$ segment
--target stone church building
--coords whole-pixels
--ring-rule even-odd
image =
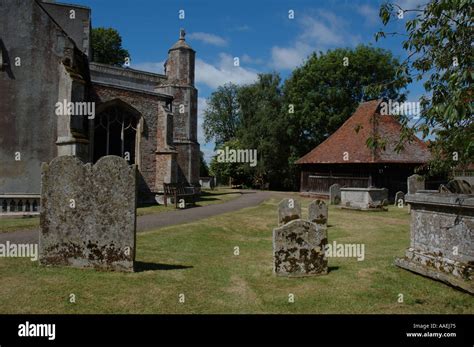
[[[163,183],[177,182],[197,187],[199,183],[199,162],[200,147],[197,141],[197,90],[194,85],[195,51],[186,43],[183,29],[177,42],[169,49],[164,74],[149,73],[125,67],[110,66],[91,62],[91,10],[87,7],[37,0],[1,0],[0,5],[0,204],[3,212],[26,211],[39,203],[41,164],[61,155],[74,155],[86,162],[95,162],[104,155],[120,155],[139,167],[139,200],[150,201],[163,191]],[[73,102],[72,112],[57,113],[57,102],[67,105]],[[95,116],[77,114],[78,109],[83,110],[94,104]]]

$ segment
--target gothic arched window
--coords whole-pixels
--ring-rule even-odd
[[[128,160],[131,164],[136,163],[135,158],[137,154],[137,128],[139,124],[140,113],[127,104],[119,100],[115,100],[102,105],[94,120],[93,159],[94,162],[106,155],[114,155],[122,157]]]

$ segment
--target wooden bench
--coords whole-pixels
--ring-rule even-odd
[[[190,198],[191,201],[194,206],[195,204],[195,198],[196,194],[193,192],[188,192],[187,193],[186,188],[183,184],[175,183],[164,183],[163,188],[164,186],[164,203],[166,207],[168,202],[168,197],[173,197],[175,202],[175,208],[178,208],[178,203],[179,199],[183,198],[186,204],[186,198]]]

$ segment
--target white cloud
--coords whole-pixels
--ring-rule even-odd
[[[231,55],[224,53],[219,53],[219,62],[215,65],[210,64],[200,59],[196,59],[196,83],[202,83],[213,89],[230,82],[237,84],[245,84],[254,82],[257,78],[257,74],[253,69],[244,68],[241,66],[234,66],[234,59]]]
[[[379,17],[379,9],[366,4],[362,5],[357,5],[356,7],[356,11],[365,18],[366,23],[369,25],[381,24],[382,23]]]
[[[188,34],[188,38],[192,40],[196,40],[204,42],[204,43],[213,45],[218,46],[225,46],[228,44],[227,40],[217,35],[209,33],[201,32],[196,32],[194,33]]]
[[[295,46],[289,47],[282,47],[276,46],[272,47],[271,56],[272,54],[272,60],[271,67],[278,69],[292,69],[297,66],[301,64],[311,52],[312,48],[308,45],[301,42],[296,42]]]
[[[247,54],[243,54],[241,58],[241,61],[245,63],[252,64],[263,64],[264,62],[264,60],[259,58],[254,58],[250,56]]]
[[[151,72],[160,74],[164,74],[164,61],[156,62],[147,62],[135,64],[134,65],[132,60],[132,63],[131,68],[139,70]]]
[[[270,64],[271,67],[279,69],[291,69],[303,63],[306,58],[314,51],[323,50],[336,46],[351,44],[352,45],[360,41],[360,36],[354,35],[349,31],[347,21],[331,12],[320,10],[315,18],[305,14],[297,20],[301,28],[301,32],[296,38],[294,44],[285,47],[277,46],[272,47],[271,53],[272,57]]]

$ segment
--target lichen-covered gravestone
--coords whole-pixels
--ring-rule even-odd
[[[279,202],[278,209],[278,225],[282,225],[287,223],[292,220],[299,219],[301,218],[301,206],[299,202],[294,199],[290,198],[286,198]]]
[[[128,165],[123,158],[115,156],[107,156],[100,159],[94,166],[82,163],[78,158],[71,156],[61,156],[52,160],[50,164],[44,163],[42,167],[42,186],[41,191],[42,207],[40,217],[39,262],[44,265],[63,265],[77,267],[89,267],[125,271],[133,271],[135,255],[136,221],[136,165]]]
[[[334,184],[329,187],[329,190],[330,204],[338,205],[341,201],[341,186],[338,184]]]
[[[327,274],[328,270],[327,261],[325,257],[325,248],[327,244],[327,229],[318,224],[305,220],[300,219],[290,220],[290,221],[279,227],[273,230],[273,243],[274,273],[279,276],[296,277]],[[281,211],[279,207],[279,216]]]
[[[408,194],[414,194],[419,190],[424,190],[425,188],[425,178],[419,175],[415,174],[413,175],[412,175],[407,178],[407,182]]]
[[[326,204],[323,200],[315,200],[310,203],[308,207],[309,221],[317,224],[324,228],[327,228],[328,212],[328,208]]]

